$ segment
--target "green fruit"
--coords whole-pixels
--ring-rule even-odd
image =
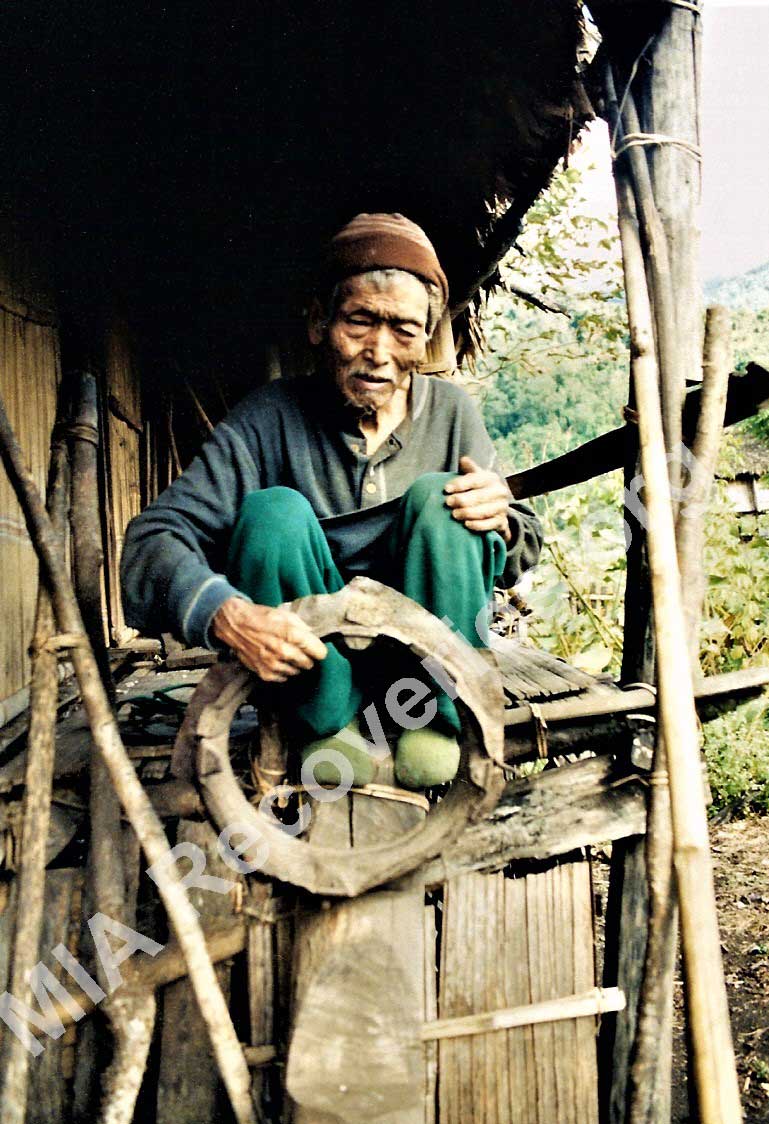
[[[428,728],[403,732],[398,740],[395,757],[395,776],[401,786],[411,789],[425,788],[451,781],[456,775],[460,759],[460,750],[456,738]]]
[[[319,751],[323,752],[311,763],[312,775],[317,784],[326,785],[339,785],[343,779],[339,765],[334,762],[334,757],[338,753],[351,765],[353,777],[352,782],[353,786],[358,787],[371,783],[375,775],[377,761],[363,747],[363,741],[358,724],[358,720],[354,719],[342,730],[333,735],[310,742],[302,750],[301,756],[303,765],[310,756]],[[356,745],[350,742],[361,743]]]

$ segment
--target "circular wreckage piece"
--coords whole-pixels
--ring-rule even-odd
[[[315,845],[287,833],[273,817],[259,812],[246,798],[230,763],[229,736],[232,719],[253,690],[254,674],[238,663],[218,665],[201,681],[195,693],[207,699],[196,721],[195,773],[205,806],[219,829],[246,829],[258,837],[258,842],[238,852],[243,860],[258,867],[259,873],[325,895],[353,896],[409,873],[436,856],[469,825],[494,809],[503,789],[503,690],[496,666],[433,615],[407,597],[372,579],[357,577],[338,593],[301,598],[290,605],[320,638],[338,634],[359,648],[379,636],[389,637],[409,647],[421,659],[434,660],[455,683],[457,708],[462,722],[459,771],[446,796],[431,809],[424,821],[398,838],[375,845],[344,849]],[[215,696],[208,681],[215,672]]]

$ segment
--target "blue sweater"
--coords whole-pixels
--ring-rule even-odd
[[[218,426],[186,471],[128,526],[121,562],[122,591],[127,623],[152,636],[168,630],[193,645],[211,645],[208,625],[226,598],[240,594],[224,575],[230,535],[244,497],[253,491],[277,485],[292,487],[307,498],[321,523],[340,571],[346,579],[357,572],[377,575],[378,545],[386,539],[403,493],[421,474],[434,471],[457,472],[460,457],[467,454],[483,467],[497,469],[496,454],[473,400],[457,384],[414,374],[408,416],[373,456],[368,456],[355,414],[344,402],[336,387],[322,376],[272,382],[253,391]],[[538,560],[542,539],[539,522],[530,508],[510,500],[509,517],[512,536],[503,580],[510,586]]]

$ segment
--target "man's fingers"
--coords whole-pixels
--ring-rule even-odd
[[[293,676],[298,675],[302,669],[287,661],[278,660],[270,663],[268,670],[270,674],[280,677],[280,681],[285,681],[286,678]]]
[[[263,672],[259,672],[257,668],[257,673],[262,681],[268,683],[285,683],[289,676],[275,672],[267,671]]]
[[[506,508],[509,498],[507,494],[499,485],[497,481],[472,490],[471,494],[463,493],[447,496],[446,502],[447,506],[453,509],[470,506],[470,504],[495,502],[499,505],[503,503]]]
[[[268,650],[268,659],[278,660],[288,665],[294,665],[295,670],[309,670],[313,665],[315,661],[296,645],[277,636],[274,636],[265,641],[265,645]]]
[[[470,520],[474,520],[494,518],[499,522],[504,516],[506,509],[502,509],[498,500],[490,502],[469,504],[465,507],[457,508],[452,511],[452,517],[458,520],[466,523]]]
[[[300,649],[313,660],[323,660],[328,652],[325,645],[299,616],[286,610],[278,610],[280,617],[280,624],[279,633],[282,639]]]
[[[501,495],[508,495],[507,489],[499,477],[489,470],[479,470],[469,474],[456,476],[444,486],[444,493],[448,495],[483,489],[494,489]]]
[[[490,481],[487,473],[473,473],[467,475],[454,477],[451,481],[446,484],[444,488],[444,493],[448,495],[468,491],[489,485]]]
[[[464,522],[464,526],[471,531],[484,532],[493,530],[502,531],[504,524],[499,516],[491,518],[475,519]]]
[[[479,465],[468,455],[464,455],[460,458],[459,465],[460,472],[465,473],[474,473],[483,471]]]

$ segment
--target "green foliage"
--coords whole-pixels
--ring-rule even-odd
[[[488,348],[476,367],[484,419],[506,467],[511,471],[560,454],[621,423],[621,406],[625,399],[627,380],[627,325],[622,289],[616,228],[592,213],[580,189],[580,174],[573,169],[561,170],[528,214],[519,244],[502,265],[502,279],[509,290],[522,290],[566,310],[565,314],[542,311],[506,290],[489,299],[484,322]]]
[[[723,484],[719,483],[706,521],[705,567],[708,581],[701,633],[700,657],[703,674],[715,674],[769,663],[769,516],[740,518],[730,509]]]
[[[567,659],[571,663],[593,674],[604,672],[619,673],[622,649],[622,614],[626,560],[622,513],[620,473],[613,473],[585,485],[567,489],[543,500],[540,507],[546,534],[543,556],[534,573],[534,585],[526,598],[533,611],[530,628],[531,639],[543,648]]]
[[[711,712],[703,725],[705,754],[713,802],[713,811],[735,817],[754,812],[769,813],[769,709],[766,698],[746,702],[734,708]]]

